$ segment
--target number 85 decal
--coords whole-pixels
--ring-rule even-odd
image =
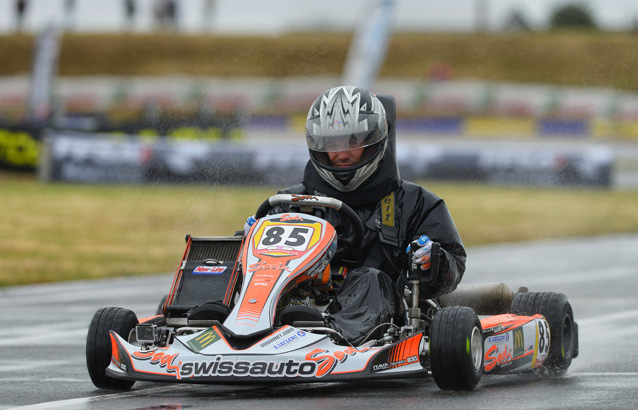
[[[549,352],[550,342],[550,330],[546,320],[537,321],[538,332],[539,336],[538,339],[539,346],[538,344],[538,355],[544,355]]]
[[[267,227],[264,231],[263,236],[258,247],[258,249],[277,247],[283,247],[292,248],[296,250],[303,251],[307,249],[308,244],[314,230],[308,227],[290,226],[275,225]]]

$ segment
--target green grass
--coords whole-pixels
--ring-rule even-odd
[[[241,228],[247,215],[254,213],[257,201],[271,194],[272,190],[257,189],[253,191],[226,188],[93,186],[57,184],[47,185],[32,181],[0,182],[3,216],[0,225],[0,285],[9,285],[74,279],[132,275],[174,271],[179,263],[184,247],[184,235],[188,233],[196,235],[228,235]]]
[[[246,217],[254,213],[259,204],[277,189],[266,187],[135,186],[96,186],[61,184],[43,184],[28,178],[7,177],[0,173],[0,202],[3,215],[0,221],[0,286],[80,279],[138,275],[176,271],[185,246],[184,235],[229,235],[242,228]],[[549,190],[512,188],[465,184],[426,183],[427,187],[446,199],[466,246],[494,243],[617,233],[638,233],[638,192],[583,190]]]

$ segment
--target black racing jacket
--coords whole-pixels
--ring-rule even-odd
[[[358,267],[369,267],[379,269],[397,282],[399,275],[406,276],[408,267],[407,245],[424,234],[441,245],[441,259],[439,263],[439,272],[437,280],[431,285],[420,287],[420,299],[428,299],[452,292],[461,280],[465,270],[466,253],[460,236],[444,201],[432,192],[418,185],[399,179],[392,190],[394,194],[393,203],[393,229],[383,228],[382,216],[388,217],[387,211],[382,214],[382,203],[383,199],[352,204],[352,201],[344,201],[357,213],[364,225],[363,243],[359,250],[343,259],[330,261],[333,266],[344,266],[351,270]],[[327,196],[317,191],[307,189],[302,183],[280,191],[282,193]],[[324,217],[335,226],[339,225],[339,217],[337,213],[330,210]],[[348,236],[347,228],[341,227],[346,230],[339,233]],[[344,200],[333,193],[331,194],[338,199]]]

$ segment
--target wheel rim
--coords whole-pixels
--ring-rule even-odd
[[[572,345],[572,322],[569,316],[566,315],[563,322],[563,329],[562,327],[563,334],[561,350],[561,355],[563,359],[571,355]]]
[[[474,368],[477,371],[479,371],[482,365],[483,349],[483,343],[481,333],[479,329],[475,326],[472,331],[470,342],[470,352]]]

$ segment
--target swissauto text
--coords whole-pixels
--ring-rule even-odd
[[[300,363],[290,359],[284,362],[251,361],[240,361],[222,360],[222,356],[218,356],[213,360],[198,362],[185,362],[181,364],[180,373],[181,378],[188,377],[225,376],[278,377],[314,377],[318,365],[312,362],[304,362]]]

